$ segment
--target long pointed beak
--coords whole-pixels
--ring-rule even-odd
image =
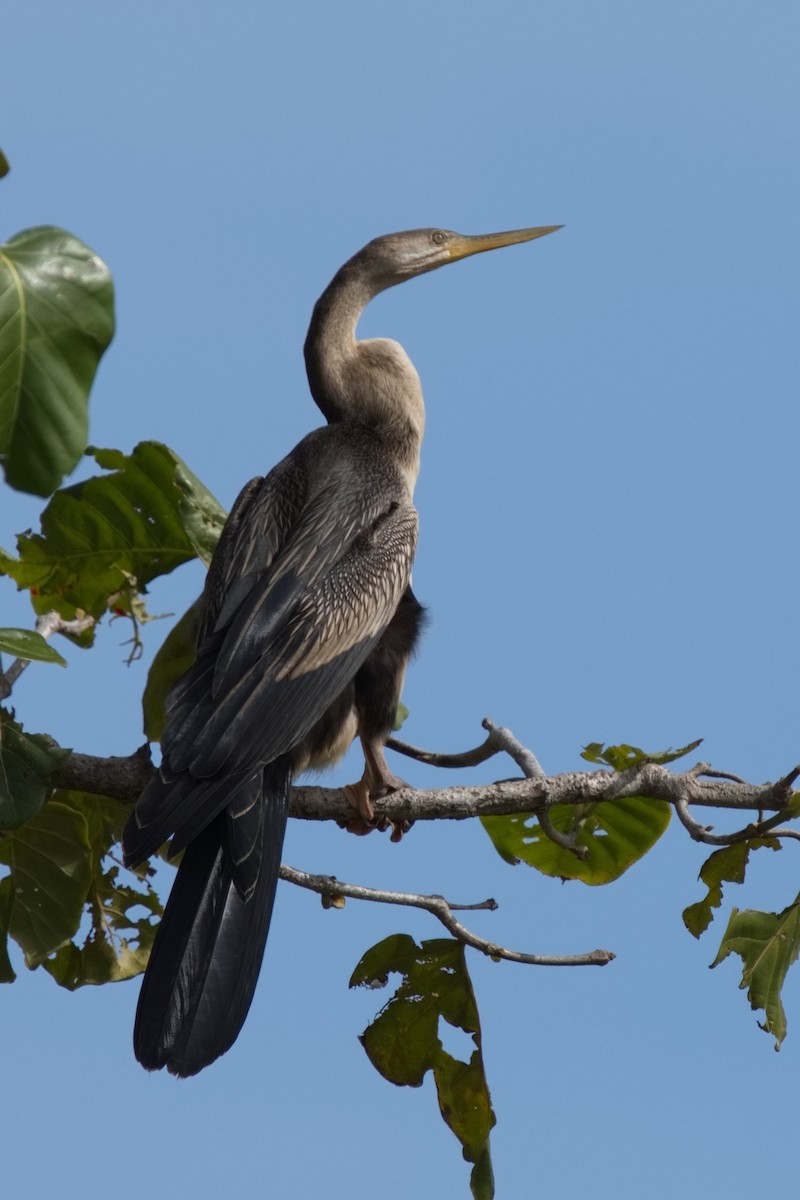
[[[562,224],[552,226],[536,227],[519,230],[472,236],[464,235],[456,235],[449,241],[450,262],[472,255],[497,248],[529,241],[549,234],[563,228]]]

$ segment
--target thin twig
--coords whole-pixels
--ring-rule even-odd
[[[707,764],[703,764],[704,768],[702,775],[708,778],[712,778],[726,780],[740,784],[746,784],[747,781],[735,774],[714,769]]]
[[[508,728],[496,726],[490,718],[485,718],[481,724],[489,733],[489,740],[509,755],[523,771],[526,778],[541,781],[546,779],[545,773],[534,754],[520,743]],[[589,852],[587,847],[579,843],[575,832],[563,833],[555,827],[545,806],[540,806],[536,813],[538,823],[543,833],[550,841],[571,853],[581,861],[587,861]]]
[[[500,749],[490,736],[483,743],[469,751],[453,754],[438,753],[418,748],[393,737],[387,738],[386,745],[389,749],[427,765],[450,769],[466,768],[481,764],[499,753]]]
[[[545,773],[534,754],[519,742],[508,728],[496,726],[490,718],[484,718],[482,725],[489,733],[489,741],[508,754],[513,759],[523,772],[526,778],[533,779],[546,779]]]
[[[551,956],[527,954],[500,946],[478,936],[461,924],[453,915],[453,908],[496,909],[496,902],[491,899],[472,906],[452,906],[442,896],[394,892],[345,883],[331,876],[315,875],[285,865],[280,868],[280,878],[319,894],[328,907],[335,906],[335,901],[343,897],[421,909],[434,915],[457,940],[478,950],[495,960],[502,959],[509,961],[540,966],[604,966],[614,959],[615,954],[604,950],[596,950],[587,954],[568,956]]]
[[[791,839],[800,841],[800,832],[787,828],[776,828],[770,830],[768,837]]]
[[[693,840],[709,845],[726,846],[757,838],[776,837],[795,838],[800,841],[800,833],[790,829],[782,829],[776,828],[787,815],[784,811],[777,813],[765,820],[760,820],[729,834],[717,835],[711,832],[713,826],[703,826],[692,817],[687,802],[679,798],[674,804],[677,815]]]
[[[678,818],[689,833],[693,840],[709,845],[722,846],[730,845],[742,840],[741,831],[730,835],[715,835],[710,832],[712,827],[700,825],[691,815],[688,804],[685,800],[677,799],[674,805]]]

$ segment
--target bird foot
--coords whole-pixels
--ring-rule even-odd
[[[406,820],[399,821],[391,820],[387,816],[376,817],[372,801],[373,797],[378,799],[393,792],[410,786],[402,778],[386,773],[377,784],[372,784],[366,771],[364,777],[355,784],[346,785],[343,790],[349,804],[355,809],[356,815],[348,821],[341,823],[347,831],[358,836],[364,836],[376,829],[382,832],[392,827],[391,842],[399,842],[414,822]]]

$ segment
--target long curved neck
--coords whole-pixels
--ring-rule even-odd
[[[347,423],[376,430],[406,476],[412,492],[419,466],[419,455],[424,425],[424,407],[419,377],[407,354],[397,342],[384,339],[356,340],[356,327],[363,310],[373,297],[398,280],[376,278],[375,273],[364,270],[357,257],[340,269],[315,306],[304,348],[307,373],[312,396],[329,423]]]

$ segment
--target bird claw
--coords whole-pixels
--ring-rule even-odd
[[[358,836],[364,836],[375,830],[383,832],[391,828],[390,840],[395,843],[401,841],[404,834],[410,829],[413,822],[408,820],[392,820],[384,815],[376,817],[372,801],[373,794],[378,799],[395,791],[410,786],[399,777],[390,775],[382,779],[378,787],[371,789],[366,776],[355,784],[346,785],[343,790],[348,803],[355,809],[356,815],[340,825],[347,831]]]

